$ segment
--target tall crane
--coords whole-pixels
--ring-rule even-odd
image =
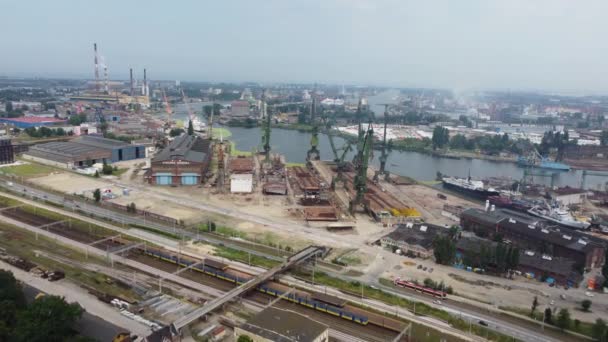
[[[188,102],[188,100],[182,88],[181,90],[182,98],[186,107],[187,111],[189,115],[189,120],[194,123],[194,119],[195,117],[193,111],[192,111]]]
[[[271,162],[270,155],[271,148],[270,144],[271,128],[271,119],[272,115],[270,110],[267,113],[265,122],[263,126],[263,132],[262,141],[265,157],[264,163],[269,163]]]
[[[172,110],[170,104],[168,100],[165,92],[164,89],[161,88],[162,96],[163,96],[163,100],[165,104],[165,108],[167,115],[167,125],[171,125]]]
[[[336,176],[333,177],[331,186],[333,190],[339,182],[340,183],[345,184],[345,180],[343,174],[346,171],[347,165],[345,158],[348,152],[352,149],[352,146],[347,140],[342,148],[337,148],[335,144],[334,137],[331,128],[332,123],[328,122],[327,118],[324,117],[325,124],[328,129],[327,135],[329,140],[330,146],[334,155],[334,161],[336,165]]]
[[[387,132],[388,110],[389,104],[384,104],[385,108],[384,117],[384,126],[382,148],[381,155],[379,159],[380,161],[380,169],[375,172],[373,180],[377,183],[381,175],[384,175],[385,180],[389,181],[389,172],[385,168],[388,155],[387,148]]]
[[[320,152],[318,149],[318,145],[319,141],[318,137],[319,125],[318,120],[316,120],[316,97],[313,93],[311,108],[311,123],[313,126],[311,141],[311,148],[307,151],[307,155],[306,159],[308,163],[314,160],[320,160]]]
[[[354,188],[356,192],[355,197],[349,204],[349,210],[352,215],[361,204],[365,210],[369,209],[364,197],[367,190],[367,172],[370,155],[373,143],[373,128],[371,122],[369,122],[367,131],[364,136],[361,150],[358,151],[359,159],[359,164],[356,168],[356,175],[354,179]]]
[[[365,137],[365,133],[362,127],[362,123],[363,107],[362,98],[360,98],[358,104],[357,110],[356,112],[356,116],[358,123],[357,147],[357,152],[353,159],[353,164],[357,167],[361,162],[360,160],[363,149],[363,145]]]

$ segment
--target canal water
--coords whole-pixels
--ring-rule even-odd
[[[515,163],[490,161],[479,159],[457,159],[438,157],[416,152],[392,151],[389,155],[386,168],[392,173],[413,178],[420,181],[434,181],[438,172],[449,176],[465,177],[469,174],[476,179],[482,179],[490,177],[506,177],[516,180],[521,180],[523,176],[523,168],[518,167]],[[273,152],[277,152],[285,156],[288,162],[299,163],[305,163],[306,153],[310,147],[311,133],[283,129],[273,128],[271,133],[271,146]],[[232,133],[230,140],[234,141],[237,149],[244,151],[261,150],[261,140],[262,132],[260,128],[227,127]],[[572,170],[568,172],[555,172],[554,185],[563,186],[579,187],[582,179],[582,170]],[[384,107],[379,104],[394,102],[399,93],[394,89],[369,98],[368,102],[371,109],[375,111],[377,117],[382,115]],[[322,160],[333,160],[334,156],[327,135],[319,134],[319,148]],[[608,177],[596,176],[587,176],[586,187],[590,189],[604,189],[604,184],[608,181]],[[185,108],[179,106],[176,110],[176,118],[186,119]],[[550,185],[550,177],[535,177],[533,182]],[[345,147],[345,140],[335,136],[334,140],[337,148]],[[375,151],[371,164],[378,166],[379,162],[380,151]],[[200,115],[202,103],[191,106]],[[355,152],[351,151],[347,154],[346,160],[352,160]],[[535,168],[535,172],[541,171]]]

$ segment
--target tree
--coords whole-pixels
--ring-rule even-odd
[[[103,163],[102,169],[102,173],[106,175],[111,175],[113,172],[113,167],[110,165],[104,160]]]
[[[189,120],[188,125],[187,131],[188,135],[192,136],[194,133],[192,120]]]
[[[432,139],[433,149],[440,148],[444,147],[449,141],[449,133],[448,129],[441,126],[435,126],[433,133]]]
[[[581,302],[581,307],[583,311],[588,312],[592,304],[592,301],[588,299],[586,299]]]
[[[47,295],[36,300],[23,311],[19,313],[17,323],[14,328],[13,337],[13,341],[43,341],[56,342],[64,341],[67,337],[75,335],[74,326],[83,314],[84,310],[80,305],[76,303],[68,304],[62,297]]]
[[[605,341],[608,334],[608,327],[606,323],[603,319],[599,318],[597,318],[592,328],[592,335],[596,340],[601,341]]]
[[[100,176],[98,170],[96,170],[94,176],[95,178],[99,178]]]
[[[608,146],[608,130],[603,130],[601,133],[600,140],[601,146]]]
[[[530,315],[532,317],[534,317],[534,314],[536,309],[538,305],[538,299],[536,295],[532,303]]]
[[[454,241],[448,236],[437,236],[433,242],[434,253],[435,259],[438,264],[448,265],[452,263],[454,259],[456,251],[456,247]]]
[[[13,106],[12,101],[7,101],[5,105],[5,110],[8,114],[9,113],[13,112]]]
[[[218,103],[214,103],[213,106],[213,114],[215,117],[219,117],[221,113],[221,108],[222,106]]]
[[[548,307],[547,307],[544,312],[544,321],[550,324],[553,324],[552,317],[552,310]]]
[[[562,331],[566,329],[570,326],[571,320],[570,314],[568,310],[569,309],[562,308],[558,313],[557,317],[556,324]]]
[[[205,105],[203,108],[204,115],[209,119],[213,111],[213,106],[211,105]]]
[[[176,137],[181,135],[185,131],[181,128],[174,128],[172,129],[171,129],[169,134],[170,134],[171,137]]]
[[[99,188],[98,188],[94,190],[93,195],[94,198],[96,202],[100,202],[101,198],[101,192]]]
[[[240,335],[237,340],[237,342],[253,342],[253,341],[249,336],[245,335]]]

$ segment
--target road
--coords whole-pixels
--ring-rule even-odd
[[[151,332],[147,326],[130,319],[120,314],[119,311],[101,302],[96,298],[77,286],[64,280],[53,282],[40,278],[6,263],[0,261],[0,268],[11,271],[17,279],[43,292],[54,295],[64,297],[67,302],[77,302],[89,313],[83,317],[84,324],[86,324],[93,329],[98,330],[109,328],[111,332],[97,333],[92,337],[105,341],[111,340],[112,336],[108,339],[101,339],[102,335],[113,334],[118,329],[121,331],[129,331],[140,336],[146,336]],[[90,332],[82,331],[85,335],[89,336]],[[102,320],[105,324],[97,324]]]
[[[119,223],[123,225],[128,224],[144,225],[156,229],[170,233],[182,234],[193,239],[199,239],[207,243],[218,245],[225,242],[202,236],[192,232],[175,227],[168,226],[142,218],[116,212],[81,202],[65,201],[63,197],[31,187],[15,183],[10,186],[2,181],[0,186],[17,193],[22,193],[34,198],[38,198],[58,204],[74,212],[78,210],[87,213]],[[447,302],[439,306],[427,298],[404,295],[401,291],[393,293],[410,300],[414,299],[429,305],[437,307],[470,322],[477,322],[481,320],[488,323],[488,327],[498,332],[509,335],[524,341],[558,341],[549,337],[541,331],[516,326],[509,322],[494,317],[488,320],[486,310],[468,311]],[[308,227],[292,223],[279,223],[257,216],[229,209],[219,208],[211,205],[203,204],[162,195],[160,199],[169,200],[182,205],[231,216],[248,221],[275,227],[284,231],[308,230],[311,234],[328,240],[326,245],[336,246],[335,236],[327,235],[318,230],[313,231]],[[378,249],[368,246],[356,246],[346,242],[351,248],[366,249],[370,253],[375,254],[379,253]],[[254,251],[250,253],[266,257],[267,255]],[[332,274],[332,276],[344,278],[343,276]],[[346,239],[340,239],[344,245]],[[127,186],[120,184],[115,184],[119,186]],[[236,248],[242,250],[241,246]]]

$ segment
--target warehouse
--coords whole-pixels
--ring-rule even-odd
[[[606,246],[605,242],[592,236],[574,231],[569,229],[556,227],[548,222],[525,214],[505,209],[497,209],[493,211],[486,211],[472,208],[464,211],[461,215],[461,225],[464,230],[473,231],[477,236],[491,238],[498,236],[510,241],[519,248],[547,252],[553,257],[559,257],[571,259],[586,268],[595,268],[603,265]]]
[[[50,126],[60,124],[65,124],[67,120],[63,120],[54,118],[38,117],[20,117],[16,118],[0,118],[0,123],[4,123],[15,126],[15,127],[25,129],[25,128],[46,126]]]
[[[118,140],[109,139],[98,136],[86,135],[73,140],[73,142],[112,152],[108,161],[112,163],[116,162],[132,160],[146,157],[146,150],[145,146],[131,144]]]
[[[434,252],[433,242],[437,236],[449,235],[449,229],[443,227],[430,224],[420,224],[408,223],[406,224],[399,224],[395,230],[380,239],[381,246],[385,248],[398,249],[404,254],[417,256],[423,258],[429,258],[433,256]]]
[[[183,133],[181,136],[177,137],[165,148],[161,151],[152,159],[150,168],[146,174],[146,179],[150,184],[175,186],[182,185],[197,185],[202,183],[203,179],[207,172],[211,157],[211,146],[210,141],[197,136],[191,136]]]
[[[29,148],[28,152],[24,154],[24,158],[45,164],[69,169],[88,166],[98,163],[111,163],[120,161],[131,160],[145,157],[145,146],[133,145],[121,141],[92,136],[84,136],[65,142],[53,142],[35,145]]]
[[[253,342],[265,342],[269,341],[282,342],[324,342],[329,341],[329,334],[327,326],[298,313],[291,311],[270,307],[265,309],[248,321],[239,327],[235,327],[235,339],[243,335],[249,336]]]
[[[253,183],[254,163],[253,158],[249,157],[236,157],[238,158],[231,159],[229,163],[230,181],[230,187],[231,193],[251,193],[253,190]]]

